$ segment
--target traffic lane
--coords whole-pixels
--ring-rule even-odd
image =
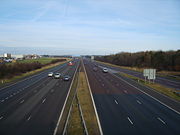
[[[9,126],[7,126],[7,124],[3,124],[4,127],[8,127],[9,130],[10,125],[12,124],[12,125],[15,125],[17,121],[18,122],[18,120],[21,118],[23,119],[23,117],[22,116],[18,116],[18,114],[24,114],[24,113],[20,112],[16,114],[17,116],[14,117],[12,117],[15,118],[16,120],[14,120],[15,123],[14,124],[12,123],[12,119],[10,118],[10,122],[9,123],[10,123]],[[34,104],[35,101],[39,99],[36,98],[32,100],[32,103],[27,104],[27,107],[24,107],[24,109],[19,109],[19,111],[26,111],[27,113],[25,113],[26,115],[28,112],[26,111],[28,108],[27,108],[29,104],[31,105],[31,106],[29,106],[30,107],[33,108],[31,107]],[[27,119],[30,119],[30,117],[27,118]],[[20,117],[19,119],[18,117]],[[2,125],[1,128],[2,128]],[[44,90],[45,91],[45,90]],[[38,96],[39,96],[39,95]],[[21,107],[22,108],[22,107]],[[17,111],[16,111],[17,112]],[[17,118],[16,118],[17,117]],[[19,125],[19,124],[18,125]]]
[[[175,112],[169,109],[163,105],[158,102],[157,102],[148,96],[141,93],[141,92],[134,88],[129,85],[124,85],[124,82],[119,81],[119,83],[117,79],[118,78],[116,78],[110,74],[105,74],[101,72],[95,74],[101,74],[99,75],[104,77],[102,79],[103,81],[107,81],[106,83],[103,83],[103,87],[109,89],[108,86],[111,85],[114,87],[115,87],[120,91],[116,91],[108,90],[108,93],[113,94],[113,93],[118,94],[124,94],[129,95],[126,98],[133,103],[135,103],[135,105],[140,104],[143,102],[149,106],[149,113],[150,111],[152,115],[153,112],[159,112],[153,114],[157,116],[163,116],[164,114],[164,117],[170,116],[174,116],[172,115],[176,114]],[[171,126],[172,125],[174,121],[177,125],[177,123],[180,121],[177,121],[178,115],[175,116],[171,118],[172,122],[170,120],[169,123],[172,123]],[[123,100],[122,96],[121,99],[122,100]],[[175,126],[172,127],[176,127],[177,130],[177,127]],[[131,109],[133,107],[132,105]],[[107,83],[107,87],[106,85]],[[103,80],[104,79],[106,80]],[[116,101],[117,103],[117,100]]]
[[[7,111],[8,112],[10,113],[9,109],[16,108],[26,99],[26,100],[37,93],[41,88],[45,87],[46,84],[48,84],[48,82],[52,81],[52,78],[47,77],[47,74],[46,77],[42,79],[37,83],[34,84],[29,87],[21,88],[23,89],[18,90],[12,94],[9,95],[9,98],[0,103],[0,116],[5,115],[7,116],[8,115]],[[63,70],[67,70],[68,68],[68,66],[65,67],[60,69],[59,68],[58,72],[62,72]]]
[[[144,86],[140,85],[141,87],[139,88],[137,85],[139,84],[136,82],[136,85],[132,84],[134,85],[132,86],[128,84],[121,80],[125,79],[125,77],[120,79],[121,78],[115,77],[114,76],[114,75],[108,73],[106,74],[102,73],[104,72],[98,72],[102,75],[99,75],[104,77],[102,78],[105,78],[109,81],[106,83],[111,83],[111,85],[115,86],[118,90],[118,88],[120,89],[122,88],[124,93],[127,94],[132,94],[132,96],[137,95],[135,94],[140,94],[141,96],[142,92],[141,91],[136,88],[138,88],[144,91],[150,95],[151,95],[156,98],[163,102],[164,103],[168,105],[177,111],[179,111],[180,109],[180,103],[177,101],[175,101],[169,98],[150,89],[147,89],[147,87],[142,87]],[[126,81],[130,81],[130,79],[126,79]],[[89,68],[92,68],[92,64],[91,67]],[[133,86],[137,86],[136,87],[135,87]],[[99,70],[101,71],[101,69]],[[147,97],[149,97],[148,95]],[[150,99],[152,99],[151,97]],[[127,85],[124,85],[125,84]],[[124,87],[125,86],[127,87]]]
[[[133,134],[138,135],[145,135],[143,134],[149,135],[153,135],[151,134],[157,135],[161,134],[170,135],[179,135],[180,132],[178,128],[179,128],[179,122],[178,124],[170,123],[166,119],[162,118],[164,116],[154,115],[146,112],[144,112],[140,110],[135,112],[134,109],[138,110],[137,106],[132,106],[135,108],[129,109],[127,108],[131,107],[125,103],[127,102],[122,102],[121,98],[127,98],[125,95],[116,97],[117,95],[96,94],[93,94],[93,95],[100,120],[102,128],[104,135],[108,135],[110,134],[117,135],[121,134],[125,135],[129,135]],[[141,110],[145,111],[145,108]],[[166,124],[163,123],[165,120]],[[117,100],[115,102],[114,98],[115,99]]]
[[[107,86],[106,83],[102,80],[106,77],[103,76],[101,79],[101,85],[98,85],[104,88],[104,90],[100,91],[100,87],[94,89],[98,90],[94,92],[97,94],[93,94],[95,98],[95,102],[99,102],[99,99],[101,103],[97,104],[97,109],[100,108],[106,108],[107,110],[100,110],[102,113],[98,113],[101,115],[105,115],[107,116],[101,116],[104,118],[100,118],[103,122],[101,122],[103,126],[103,123],[105,124],[103,129],[107,130],[108,131],[104,131],[108,134],[118,134],[120,133],[125,134],[125,133],[129,134],[133,133],[140,134],[153,134],[160,134],[158,133],[169,134],[173,133],[176,134],[180,132],[176,130],[179,123],[179,121],[177,121],[175,125],[171,124],[171,125],[167,131],[167,126],[166,128],[162,126],[161,117],[159,117],[159,115],[152,116],[152,114],[147,112],[143,112],[143,113],[137,109],[140,102],[136,100],[132,101],[133,100],[131,94],[126,94],[126,91],[123,95],[123,91],[119,92],[118,92],[112,88],[109,91],[108,88],[109,84]],[[108,119],[109,114],[111,114],[114,113],[108,110],[117,111],[118,112],[116,118],[112,120],[112,118]],[[134,128],[127,130],[128,126],[129,123],[132,125],[134,119],[136,122],[135,128]],[[130,121],[127,125],[123,121],[123,125],[117,121],[116,120],[118,120],[118,118],[122,120],[123,118],[127,121]],[[152,110],[151,106],[147,108],[150,108],[151,112],[158,112],[158,111],[157,107],[154,111],[154,106]],[[105,101],[106,101],[110,100],[109,107],[107,102],[106,104],[102,99],[103,97]],[[127,115],[125,118],[123,114],[123,109],[126,113]],[[96,84],[94,80],[92,87],[96,86]],[[145,117],[141,117],[143,116],[147,116],[149,115],[150,120]],[[143,125],[144,125],[142,130],[138,129]],[[142,98],[149,98],[146,95]],[[121,106],[121,109],[117,108],[118,105],[119,106]],[[150,132],[149,129],[153,131],[157,131],[156,132]],[[113,105],[117,105],[116,107],[112,107]],[[122,119],[120,116],[121,112],[122,114]],[[122,126],[126,126],[122,129],[119,127],[124,127]],[[106,112],[109,111],[109,113],[105,113],[105,114],[103,112]],[[111,80],[109,79],[108,79],[108,83]],[[106,128],[110,126],[110,131],[109,128]],[[175,130],[172,128],[176,127]],[[155,101],[149,101],[151,102],[149,103],[153,102]],[[114,123],[115,120],[116,121],[114,125],[113,122]],[[112,127],[109,125],[113,125],[113,127]],[[118,125],[118,128],[115,127]],[[156,125],[155,127],[152,125]],[[156,129],[159,131],[154,130]],[[114,87],[114,86],[115,85],[111,86]],[[115,117],[114,114],[113,117]],[[172,132],[169,131],[173,130],[172,131]],[[96,75],[98,74],[97,72]],[[101,77],[96,77],[99,78]],[[93,92],[93,87],[92,90]],[[115,93],[117,94],[112,94]],[[165,106],[160,106],[163,107]],[[180,117],[175,117],[178,118]],[[108,124],[111,123],[112,123],[112,124]]]
[[[119,74],[115,73],[116,77],[117,76],[116,80],[118,78],[119,81],[121,79],[129,83],[135,87],[150,95],[154,97],[164,104],[168,105],[168,106],[177,111],[180,112],[180,104],[179,102],[172,99],[160,93],[159,93],[152,89],[148,87],[141,85],[138,83],[134,81],[133,80],[126,77],[124,77]],[[93,64],[90,65],[93,66]],[[101,68],[100,70],[102,70]]]
[[[113,98],[113,94],[111,93],[115,93],[118,92],[116,88],[113,86],[107,85],[106,84],[103,80],[104,77],[100,78],[97,76],[95,80],[95,76],[94,74],[91,78],[89,74],[88,75],[91,87],[95,101],[96,106],[100,120],[102,127],[102,129],[104,134],[128,134],[135,133],[135,130],[133,126],[130,125],[132,124],[128,122],[127,116],[124,110],[123,109],[119,110],[118,110],[115,102]],[[87,68],[87,73],[89,73],[89,71]],[[96,79],[99,78],[100,80]],[[100,81],[101,83],[98,82]],[[97,72],[95,73],[97,74]],[[90,74],[92,74],[91,72]],[[124,129],[126,130],[123,130]]]
[[[158,83],[159,83],[168,87],[178,89],[176,90],[180,90],[180,82],[178,81],[172,80],[165,78],[157,76],[155,82]],[[134,71],[132,71],[125,69],[114,67],[112,67],[108,65],[101,64],[99,65],[104,66],[114,70],[116,70],[120,72],[125,72],[126,73],[142,79],[144,79],[144,77],[142,73]]]
[[[8,131],[10,132],[6,134],[11,134],[16,132],[17,134],[18,125],[19,127],[22,123],[26,122],[26,119],[29,120],[32,118],[28,115],[32,112],[30,111],[36,110],[39,106],[40,104],[41,106],[41,99],[43,103],[44,101],[45,103],[44,96],[46,93],[47,95],[50,88],[48,88],[47,86],[44,88],[42,88],[41,92],[36,94],[36,95],[32,97],[27,101],[22,104],[18,109],[14,111],[15,112],[4,121],[1,124],[1,131],[2,133]],[[56,84],[55,87],[57,84],[57,80],[53,80],[56,82],[49,82],[52,83]],[[50,83],[50,87],[55,85],[51,84]],[[12,130],[9,130],[10,129]]]
[[[44,71],[40,73],[29,77],[24,80],[21,81],[14,84],[15,85],[6,86],[0,89],[0,100],[1,102],[5,100],[6,100],[6,98],[10,95],[11,95],[21,89],[24,90],[24,88],[26,88],[34,84],[35,84],[43,79],[47,77],[48,72],[52,71],[55,72],[62,68],[64,68],[68,65],[67,64],[64,64],[60,65],[56,66],[58,67],[54,67],[50,69]]]
[[[55,72],[60,69],[64,67],[65,66],[67,66],[67,62],[65,63],[52,68],[42,71],[41,72],[31,76],[29,76],[22,80],[12,84],[10,84],[1,88],[0,89],[0,100],[1,102],[1,97],[2,93],[7,92],[5,93],[9,93],[9,92],[14,90],[19,89],[22,87],[26,87],[27,85],[32,84],[37,80],[39,79],[40,81],[40,78],[43,78],[47,76],[48,72]],[[72,61],[75,63],[79,61],[77,60]]]
[[[129,83],[130,85],[134,86],[135,89],[139,88],[138,89],[153,97],[157,100],[163,104],[167,105],[168,106],[178,112],[180,112],[180,102],[177,101],[172,99],[169,97],[165,95],[158,92],[157,91],[145,86],[141,85],[135,81],[126,77],[124,77],[118,74],[114,74],[116,77],[116,79],[124,81],[125,83]]]
[[[52,90],[54,91],[50,91],[50,93],[46,96],[45,101],[43,99],[42,104],[37,110],[31,113],[31,118],[28,122],[23,124],[19,129],[18,135],[25,135],[23,134],[30,135],[46,135],[53,134],[59,115],[63,106],[63,104],[67,95],[67,94],[71,81],[65,82],[66,81],[62,81],[63,85],[55,86]],[[29,131],[28,133],[26,132]]]

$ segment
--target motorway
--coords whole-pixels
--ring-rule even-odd
[[[177,90],[180,90],[180,81],[164,77],[156,76],[155,82],[168,87],[173,88]],[[115,67],[114,67],[107,65],[97,62],[94,62],[98,65],[101,65],[102,67],[106,67],[113,70],[120,72],[124,72],[125,73],[139,78],[144,79],[143,73],[131,70],[121,68]]]
[[[95,63],[88,60],[84,58],[84,63],[92,92],[102,129],[104,135],[158,135],[162,134],[163,135],[180,135],[180,112],[179,114],[180,108],[180,103],[170,99],[160,94],[146,88],[142,86],[138,86],[138,83],[134,84],[135,82],[132,83],[130,80],[123,78],[112,73],[103,73],[101,68],[99,66],[97,71],[93,71],[93,67],[95,66]],[[170,103],[167,105],[164,103]]]
[[[14,84],[5,87],[0,89],[0,135],[52,135],[56,126],[57,122],[63,106],[74,74],[77,66],[79,62],[77,60],[73,66],[68,66],[67,63],[60,65],[50,69],[44,71],[40,73],[27,78]],[[46,77],[49,71],[55,72],[59,72],[63,75],[70,75],[71,77],[70,81],[64,81],[61,79],[55,79],[51,77]]]

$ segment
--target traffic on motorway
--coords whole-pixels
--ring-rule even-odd
[[[119,134],[128,135],[157,135],[161,134],[168,135],[179,135],[180,131],[179,127],[180,123],[180,103],[164,96],[125,78],[119,76],[109,67],[98,63],[86,58],[82,60],[88,80],[90,88],[97,113],[97,117],[101,134],[108,135],[121,135]],[[69,89],[73,79],[72,78],[77,70],[80,61],[79,59],[60,65],[42,72],[10,85],[0,88],[0,134],[5,135],[53,135],[59,119],[60,119],[60,114],[63,113],[63,107],[68,94]]]
[[[130,81],[125,79],[118,76],[114,73],[109,71],[108,69],[113,67],[106,66],[89,59],[84,58],[84,63],[89,81],[94,100],[101,125],[102,130],[104,135],[133,135],[158,135],[162,134],[167,135],[179,135],[180,133],[179,124],[180,126],[180,103],[176,101],[170,99],[164,96],[146,88],[133,83]]]
[[[71,62],[72,64],[66,63],[44,71],[35,75],[29,77],[25,79],[15,83],[7,86],[0,89],[0,135],[51,135],[53,134],[63,106],[72,80],[70,79],[74,74],[77,68],[79,61],[75,60]]]

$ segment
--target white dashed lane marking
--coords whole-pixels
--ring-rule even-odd
[[[162,119],[158,117],[157,119],[163,123],[164,124],[166,124]]]
[[[27,120],[28,122],[31,118],[31,117],[30,115]]]
[[[19,103],[21,104],[25,101],[23,100]]]
[[[137,102],[138,104],[142,104],[138,99]]]
[[[0,120],[3,119],[3,116],[0,116]]]
[[[47,100],[45,99],[41,102],[43,103]]]
[[[114,100],[117,105],[119,103],[115,100]]]
[[[127,117],[127,118],[132,125],[133,125],[133,123],[129,117]]]
[[[1,100],[1,102],[4,102],[4,100]]]

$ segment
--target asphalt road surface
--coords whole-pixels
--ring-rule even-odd
[[[180,81],[164,77],[156,76],[155,82],[168,87],[173,88],[177,90],[180,90]],[[135,71],[130,70],[116,67],[114,67],[107,65],[101,63],[95,62],[97,64],[104,67],[108,67],[109,68],[117,71],[126,73],[127,74],[132,75],[136,77],[138,77],[142,79],[144,79],[143,73],[142,73]]]
[[[127,79],[121,78],[110,73],[103,73],[100,67],[97,71],[93,71],[94,63],[91,62],[85,59],[84,61],[90,85],[99,117],[101,125],[104,135],[180,135],[180,113],[178,112],[180,109],[180,103],[170,99],[166,97],[151,90],[147,90],[147,88],[142,86],[139,88],[134,84]],[[163,103],[166,101],[170,105],[170,107]],[[145,91],[148,95],[143,92]]]
[[[59,117],[60,113],[65,101],[70,85],[78,63],[76,60],[76,64],[72,66],[68,66],[67,63],[47,70],[33,76],[27,78],[14,84],[0,89],[0,135],[52,135]],[[46,75],[51,71],[54,72],[59,72],[63,75],[70,75],[71,77],[70,81],[64,81],[61,79],[55,79]]]

